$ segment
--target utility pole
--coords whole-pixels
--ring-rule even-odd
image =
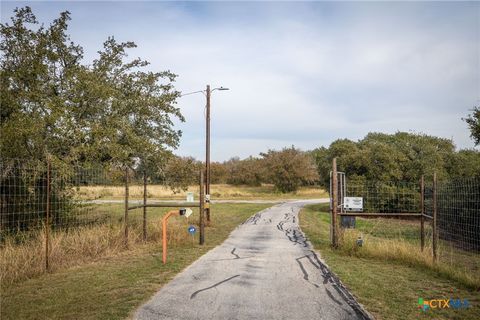
[[[210,96],[211,94],[210,85],[207,85],[206,90],[206,155],[205,178],[205,187],[206,199],[207,205],[205,209],[206,213],[207,223],[211,222],[210,221],[210,164]]]
[[[221,87],[223,86],[212,89],[211,90],[210,85],[206,85],[206,90],[196,91],[187,93],[180,95],[182,96],[199,93],[204,93],[206,96],[206,151],[205,168],[205,172],[204,176],[202,180],[202,184],[205,190],[205,210],[207,218],[207,223],[210,222],[210,183],[211,179],[210,172],[210,100],[211,92],[217,90],[222,91],[229,90],[229,88]]]

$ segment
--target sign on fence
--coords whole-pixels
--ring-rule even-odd
[[[346,211],[363,211],[363,198],[361,197],[344,197],[344,207]]]

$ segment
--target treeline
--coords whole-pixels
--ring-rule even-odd
[[[211,184],[222,184],[259,186],[263,183],[274,184],[280,192],[289,192],[297,190],[299,186],[317,184],[328,189],[333,157],[337,159],[338,170],[346,173],[349,178],[388,183],[417,183],[422,175],[427,179],[431,179],[435,171],[440,180],[447,180],[480,176],[480,153],[474,149],[457,151],[452,141],[447,139],[421,134],[399,132],[395,134],[371,133],[359,141],[353,141],[346,139],[339,139],[331,143],[329,147],[322,147],[305,152],[292,146],[278,151],[271,150],[256,157],[252,156],[245,159],[234,157],[227,161],[211,163]],[[162,176],[170,184],[181,185],[196,184],[199,170],[204,167],[204,163],[189,157],[174,157],[168,161]]]
[[[253,186],[259,186],[263,183],[274,184],[278,191],[283,192],[289,192],[296,191],[301,185],[310,185],[315,183],[319,180],[316,166],[310,153],[302,151],[292,146],[278,151],[274,150],[270,150],[265,153],[261,153],[259,157],[250,157],[242,160],[237,157],[232,158],[228,161],[211,163],[211,183],[216,184],[246,185]],[[165,179],[171,179],[179,182],[184,180],[191,184],[197,183],[198,172],[204,167],[204,163],[196,160],[190,157],[175,157],[169,161],[166,167],[165,175]]]
[[[480,176],[480,153],[475,150],[463,150],[457,151],[452,141],[447,139],[427,135],[402,132],[398,132],[394,134],[370,133],[362,139],[356,142],[346,139],[340,139],[332,142],[328,148],[320,147],[310,152],[315,161],[320,179],[318,183],[327,188],[329,184],[329,173],[331,169],[332,159],[336,157],[338,170],[344,172],[351,178],[360,178],[371,181],[398,183],[397,182],[417,183],[423,174],[427,179],[431,179],[435,171],[440,180]]]

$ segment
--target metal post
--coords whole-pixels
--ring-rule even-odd
[[[146,170],[144,170],[143,175],[143,221],[143,240],[146,241],[147,239],[147,177]]]
[[[204,212],[205,214],[204,203],[205,199],[204,198],[204,175],[203,171],[201,171],[200,176],[200,192],[199,199],[200,203],[199,214],[199,223],[200,229],[199,240],[199,244],[202,245],[204,244]]]
[[[425,190],[424,181],[424,177],[422,174],[420,182],[420,195],[421,219],[420,221],[421,225],[420,231],[421,241],[421,251],[423,252],[425,244],[425,239],[424,220],[424,216],[425,212],[424,207],[424,194]]]
[[[333,165],[332,174],[332,215],[331,219],[332,227],[332,246],[336,249],[338,245],[337,222],[336,220],[337,216],[338,196],[337,191],[338,187],[337,176],[337,169],[336,158],[333,159],[332,167]]]
[[[438,240],[437,219],[437,175],[435,171],[433,178],[433,237],[432,241],[433,259],[435,262],[438,260],[437,251]]]
[[[47,160],[47,171],[46,192],[46,212],[45,233],[45,264],[46,270],[48,273],[49,269],[49,249],[50,243],[49,239],[50,223],[50,183],[51,165],[50,160]]]
[[[125,236],[125,245],[128,246],[128,211],[129,191],[129,174],[128,165],[125,170],[125,209],[124,216],[125,230],[124,228]]]
[[[179,214],[179,210],[172,210],[167,213],[162,219],[162,261],[164,265],[166,263],[167,255],[167,248],[168,244],[167,237],[167,223],[170,216]]]
[[[206,90],[206,152],[205,183],[205,193],[210,196],[210,98],[211,94],[210,85],[207,85]],[[210,222],[210,207],[205,209],[207,218],[207,222]]]

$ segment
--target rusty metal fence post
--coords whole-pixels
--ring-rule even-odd
[[[339,247],[338,246],[337,221],[337,216],[338,196],[337,191],[338,187],[337,178],[337,169],[336,158],[333,159],[332,168],[332,212],[331,216],[332,238],[332,246],[335,248]]]
[[[128,209],[129,203],[128,205],[129,197],[129,174],[128,165],[125,170],[125,204],[124,221],[125,225],[124,228],[125,246],[128,246]]]
[[[205,199],[204,190],[204,177],[203,170],[201,170],[200,175],[200,191],[199,198],[200,202],[199,215],[199,225],[200,231],[199,240],[199,244],[202,245],[204,244],[204,229],[205,225],[204,218],[205,211],[204,204]]]
[[[437,219],[437,176],[436,171],[433,176],[433,234],[432,243],[433,259],[435,263],[438,259],[437,252],[438,240]]]
[[[146,241],[147,239],[147,175],[145,170],[144,169],[143,176],[143,241]]]
[[[46,205],[45,228],[45,263],[46,271],[48,272],[50,268],[49,263],[49,258],[50,236],[50,190],[51,176],[50,178],[51,172],[51,164],[49,158],[47,161],[47,171],[46,176],[47,174],[46,183]]]
[[[425,213],[424,206],[425,188],[424,181],[424,177],[422,174],[420,182],[420,194],[421,198],[420,199],[421,214],[420,225],[421,223],[420,229],[421,247],[421,251],[423,252],[425,244],[425,232],[424,225],[425,219],[424,215]]]

